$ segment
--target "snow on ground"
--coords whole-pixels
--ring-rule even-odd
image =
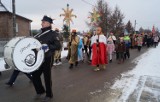
[[[67,48],[67,42],[64,42],[63,44],[63,48],[61,54],[61,58],[63,58],[67,56],[68,50],[64,50],[64,48]]]
[[[5,70],[4,65],[5,63],[3,58],[0,58],[0,71],[4,71]]]
[[[133,60],[134,61],[132,62],[137,64],[135,68],[132,70],[128,72],[122,74],[121,73],[122,77],[120,80],[116,80],[114,85],[110,88],[116,90],[121,90],[121,95],[118,97],[117,102],[126,102],[129,98],[135,91],[136,90],[138,90],[136,96],[137,98],[135,102],[139,102],[141,100],[139,100],[142,93],[142,89],[145,90],[151,90],[147,87],[144,87],[146,82],[147,79],[148,81],[148,77],[146,76],[150,76],[155,77],[160,79],[160,55],[159,50],[160,52],[160,46],[156,47],[158,48],[153,48],[149,50],[148,51],[137,58]],[[158,95],[154,92],[153,94],[156,95]],[[154,80],[153,78],[152,81]],[[143,87],[145,88],[142,88]]]
[[[67,56],[68,50],[62,50],[61,57],[61,58],[65,58]]]
[[[129,98],[135,91],[135,90],[139,90],[138,91],[136,94],[136,98],[137,98],[135,102],[139,102],[140,101],[140,97],[143,91],[153,92],[152,93],[156,98],[159,94],[160,96],[160,93],[155,90],[153,91],[151,88],[153,87],[145,86],[146,84],[146,80],[148,80],[147,82],[152,84],[152,86],[155,85],[155,86],[159,85],[158,87],[160,87],[160,52],[159,54],[160,48],[160,46],[156,47],[158,48],[152,48],[145,53],[135,59],[134,59],[132,63],[136,63],[137,64],[135,68],[129,72],[123,73],[120,75],[122,76],[120,80],[116,80],[113,86],[111,86],[111,89],[114,90],[118,90],[117,93],[114,93],[110,92],[114,95],[117,94],[121,94],[117,97],[113,97],[112,100],[116,100],[116,101],[117,102],[126,102]],[[4,71],[5,70],[1,70],[2,66],[3,68],[5,63],[3,58],[0,58],[0,71]],[[66,57],[68,52],[69,51],[63,49],[61,55],[62,58]],[[154,76],[153,78],[149,78],[146,76]],[[64,47],[68,46],[67,45],[67,43],[64,43]],[[115,101],[106,101],[107,102],[115,102]],[[151,82],[155,82],[153,83]],[[114,99],[115,98],[117,99]]]

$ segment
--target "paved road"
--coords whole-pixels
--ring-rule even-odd
[[[139,52],[135,49],[131,50],[131,58],[127,60],[122,64],[117,64],[117,62],[114,58],[112,63],[107,65],[107,69],[103,71],[95,72],[92,69],[94,68],[91,66],[87,64],[89,63],[80,63],[78,67],[73,69],[72,70],[68,69],[69,65],[66,60],[63,61],[63,65],[57,67],[53,67],[52,72],[53,91],[54,97],[52,101],[53,102],[109,102],[105,100],[107,99],[107,94],[110,94],[109,89],[109,87],[113,84],[115,79],[120,79],[121,77],[121,73],[130,70],[136,65],[132,63],[132,60],[137,57],[143,53],[148,49],[144,48],[141,52]],[[34,87],[33,87],[32,83],[30,83],[28,78],[23,74],[20,74],[17,79],[15,84],[13,87],[9,87],[4,84],[4,83],[8,81],[9,78],[12,71],[12,70],[1,73],[3,74],[0,77],[0,102],[40,102],[38,101],[33,100],[33,96],[35,95]]]

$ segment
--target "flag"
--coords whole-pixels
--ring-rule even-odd
[[[153,26],[152,30],[152,34],[155,34],[155,27]]]

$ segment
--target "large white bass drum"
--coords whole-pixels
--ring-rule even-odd
[[[41,47],[42,47],[41,43],[36,39],[32,37],[16,37],[12,39],[4,46],[4,59],[7,64],[11,67],[15,68],[20,71],[26,73],[30,73],[36,70],[40,67],[43,62],[44,58],[44,52]]]

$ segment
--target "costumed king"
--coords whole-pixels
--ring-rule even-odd
[[[102,29],[101,27],[97,27],[96,32],[98,34],[94,36],[91,41],[92,51],[92,63],[90,63],[94,66],[95,66],[97,67],[93,70],[95,71],[99,71],[100,69],[100,67],[102,67],[101,69],[105,69],[106,67],[107,62],[108,64],[107,58],[108,60],[107,50],[107,46],[106,42],[107,40],[103,33],[102,34]]]

